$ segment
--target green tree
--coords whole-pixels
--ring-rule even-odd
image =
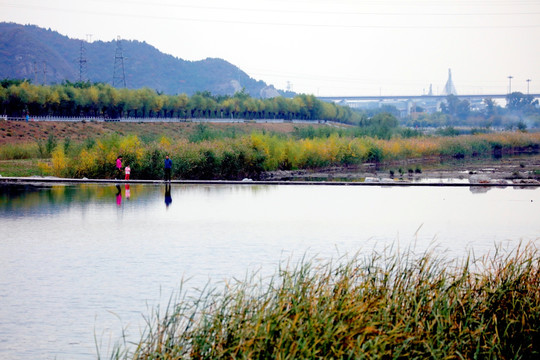
[[[506,106],[509,110],[520,111],[525,111],[530,110],[539,104],[537,98],[536,101],[532,95],[525,95],[520,92],[514,92],[506,96],[507,102]]]
[[[499,108],[496,103],[493,99],[487,98],[489,99],[484,99],[483,101],[486,106],[485,113],[486,116],[490,117],[498,114],[498,108]]]
[[[377,137],[381,139],[390,139],[392,135],[393,130],[398,127],[398,121],[396,117],[391,114],[387,113],[379,113],[374,116],[368,120],[369,123],[368,130],[371,136]]]

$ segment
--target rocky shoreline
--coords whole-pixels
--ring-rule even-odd
[[[401,180],[411,182],[464,182],[478,184],[498,183],[503,184],[540,184],[540,154],[524,155],[499,159],[487,158],[457,159],[445,159],[437,158],[384,163],[380,164],[364,164],[356,166],[342,167],[333,167],[309,170],[281,170],[264,173],[260,180],[271,181],[354,181],[377,182],[397,181]]]

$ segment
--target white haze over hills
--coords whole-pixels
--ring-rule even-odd
[[[250,76],[282,89],[324,96],[341,95],[383,95],[428,93],[430,84],[435,95],[443,92],[450,67],[457,92],[463,94],[495,93],[504,94],[509,90],[536,93],[540,92],[540,68],[537,64],[540,53],[540,2],[536,0],[378,0],[357,1],[353,0],[233,0],[225,2],[216,0],[160,0],[153,2],[133,0],[0,0],[0,20],[49,28],[72,38],[111,41],[119,36],[123,39],[145,41],[161,51],[186,60],[200,60],[210,57],[223,59],[237,66]]]

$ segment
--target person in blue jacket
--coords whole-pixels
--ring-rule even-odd
[[[165,180],[166,181],[171,181],[171,175],[172,161],[167,154],[164,162]]]

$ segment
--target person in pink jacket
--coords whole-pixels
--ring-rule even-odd
[[[115,178],[121,178],[122,170],[122,157],[120,156],[118,156],[116,160],[116,174]]]

